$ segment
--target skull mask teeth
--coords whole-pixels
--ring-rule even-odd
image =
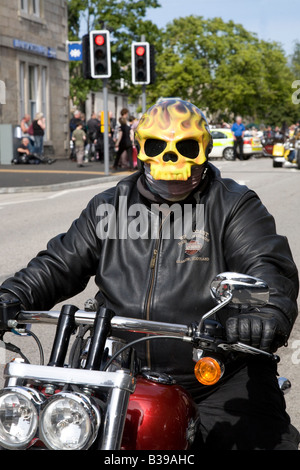
[[[157,180],[169,180],[186,181],[191,175],[191,170],[194,165],[201,165],[205,162],[211,146],[211,137],[206,119],[200,110],[192,104],[176,98],[169,98],[161,100],[147,111],[142,117],[136,131],[136,137],[140,145],[140,150],[138,158],[145,163],[150,165],[150,169],[152,177]]]

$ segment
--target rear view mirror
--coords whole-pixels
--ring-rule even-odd
[[[231,297],[230,305],[238,307],[260,307],[266,305],[269,300],[269,289],[267,284],[263,280],[250,276],[238,273],[228,272],[218,274],[211,284],[211,291],[212,295],[217,301],[219,303],[223,302]]]

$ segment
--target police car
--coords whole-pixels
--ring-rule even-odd
[[[210,130],[213,140],[213,148],[209,155],[209,157],[219,158],[223,158],[227,160],[232,160],[234,157],[234,149],[233,151],[234,140],[233,135],[230,129],[221,128],[219,129],[212,129]]]
[[[210,130],[213,140],[213,148],[209,156],[215,158],[223,158],[227,160],[234,160],[234,151],[233,147],[234,143],[234,139],[233,134],[230,129],[224,128],[214,128]],[[263,148],[260,139],[252,136],[251,132],[246,132],[244,136],[244,141],[243,152],[246,159],[253,155],[263,155]]]

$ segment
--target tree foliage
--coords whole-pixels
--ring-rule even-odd
[[[167,25],[162,38],[162,51],[157,60],[158,64],[158,76],[157,85],[150,96],[153,101],[158,96],[178,96],[191,101],[206,111],[208,115],[216,120],[221,119],[232,119],[232,115],[241,114],[253,121],[265,121],[271,124],[294,119],[297,111],[291,100],[291,87],[294,75],[288,64],[284,52],[278,43],[259,40],[256,35],[247,31],[243,26],[230,21],[226,23],[220,18],[214,18],[205,20],[201,17],[190,16],[177,19]]]
[[[148,105],[153,104],[160,96],[175,96],[191,101],[205,111],[212,120],[231,119],[235,114],[240,114],[252,121],[279,124],[284,121],[291,122],[299,118],[297,106],[292,103],[292,82],[300,77],[300,43],[296,44],[290,64],[280,44],[261,40],[242,26],[231,21],[225,22],[220,18],[205,19],[200,16],[190,16],[176,19],[168,24],[164,29],[160,29],[146,18],[147,8],[159,8],[158,0],[76,0],[69,0],[69,40],[79,39],[79,26],[83,19],[88,30],[105,28],[111,31],[112,76],[109,82],[112,90],[118,90],[120,86],[120,78],[124,79],[125,91],[133,100],[141,94],[141,87],[131,85],[131,42],[140,40],[142,36],[156,48],[156,68],[157,78],[155,84],[147,86],[147,97]],[[79,103],[83,103],[89,90],[101,90],[101,80],[83,80],[79,64],[70,63],[70,94]]]

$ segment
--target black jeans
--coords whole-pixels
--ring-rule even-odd
[[[295,427],[291,425],[289,417],[285,410],[285,402],[284,397],[278,386],[276,372],[276,365],[267,360],[255,359],[250,361],[236,372],[228,376],[220,386],[215,387],[214,391],[210,392],[208,387],[204,391],[205,395],[198,404],[200,415],[200,427],[199,436],[194,445],[194,451],[203,449],[224,450],[297,450],[300,439],[299,433]]]
[[[236,138],[234,141],[234,159],[238,158],[237,157],[241,160],[244,160],[243,151],[243,139],[240,135],[240,137],[236,137]],[[237,153],[237,148],[239,148],[239,153]]]
[[[126,150],[128,158],[129,165],[130,169],[133,169],[133,150],[131,145],[130,147],[126,148],[119,148],[116,154],[116,155],[113,167],[116,168],[118,167],[118,164],[121,156],[124,151]]]

